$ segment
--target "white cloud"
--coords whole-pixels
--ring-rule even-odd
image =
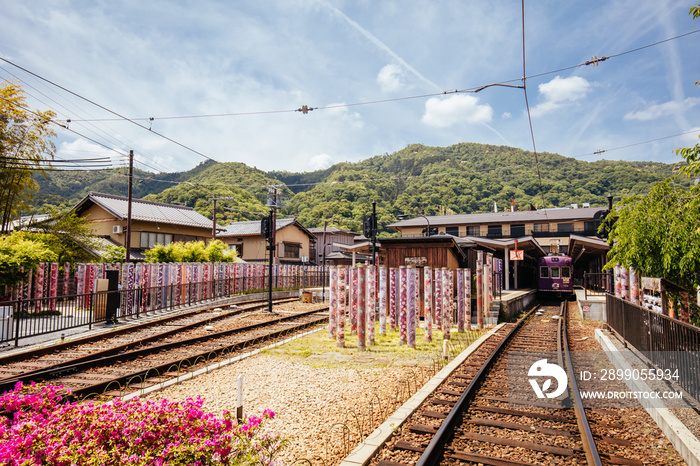
[[[309,159],[308,163],[309,167],[313,170],[321,170],[329,167],[333,164],[333,160],[331,156],[327,154],[319,154]]]
[[[568,104],[572,103],[585,98],[592,86],[586,79],[578,76],[574,76],[567,78],[562,78],[558,76],[548,82],[541,84],[538,87],[540,94],[545,100],[531,109],[532,116],[540,116],[563,107]]]
[[[509,112],[504,112],[501,116],[502,119],[508,119],[512,118],[512,114]]]
[[[461,122],[473,124],[491,121],[493,114],[493,109],[489,104],[479,105],[479,99],[472,95],[456,94],[446,98],[434,97],[429,99],[425,105],[425,112],[422,118],[423,123],[429,126],[441,128],[448,127]]]
[[[635,120],[646,121],[655,119],[666,116],[674,115],[688,110],[699,104],[700,104],[700,98],[690,97],[680,101],[671,101],[660,104],[652,105],[643,110],[627,113],[624,117],[625,120]]]
[[[405,87],[403,70],[396,64],[388,64],[380,70],[377,76],[377,81],[379,84],[382,91],[390,93],[400,91]]]

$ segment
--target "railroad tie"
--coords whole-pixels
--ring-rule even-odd
[[[523,462],[503,459],[491,457],[464,451],[448,453],[444,454],[448,458],[457,459],[474,463],[478,463],[490,466],[531,466],[534,464]]]

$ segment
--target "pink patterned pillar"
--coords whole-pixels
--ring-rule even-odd
[[[432,313],[433,315],[432,304],[433,297],[432,288],[432,271],[430,267],[426,266],[424,269],[424,312],[425,334],[425,341],[432,341]]]
[[[365,272],[366,276],[366,309],[367,331],[367,337],[369,345],[375,345],[375,333],[376,329],[375,320],[376,292],[376,267],[374,266],[367,267]]]
[[[483,295],[483,251],[477,251],[476,273],[477,311],[477,325],[479,329],[483,329],[484,322],[483,321],[484,300]]]
[[[621,272],[621,268],[619,264],[614,266],[614,293],[617,298],[621,298],[622,296]]]
[[[70,264],[71,263],[67,262],[64,265],[64,273],[63,290],[63,294],[64,296],[68,296],[70,292]]]
[[[466,330],[468,331],[471,330],[472,315],[471,296],[471,269],[465,269],[464,277],[465,309]]]
[[[640,299],[639,278],[638,274],[634,268],[630,267],[629,269],[630,295],[630,301],[636,305],[640,305]]]
[[[464,332],[465,320],[465,312],[464,279],[464,269],[457,269],[457,274],[457,331],[461,333]]]
[[[350,286],[349,290],[350,308],[350,313],[351,335],[357,334],[358,330],[358,271],[357,267],[351,267],[350,270],[350,277],[349,282]]]
[[[443,301],[442,274],[440,269],[436,268],[434,272],[434,326],[436,330],[442,330],[442,305]]]
[[[407,271],[405,266],[400,266],[399,269],[399,304],[398,308],[399,312],[398,320],[399,332],[399,344],[407,344],[407,301],[408,297],[407,282]]]
[[[397,308],[398,307],[397,300],[397,269],[392,267],[389,271],[389,312],[390,328],[392,331],[397,329]]]
[[[407,279],[407,343],[410,348],[416,348],[416,317],[417,311],[416,288],[416,267],[410,266],[406,269]]]
[[[387,299],[387,267],[380,267],[379,270],[379,332],[380,335],[386,335]]]
[[[366,269],[361,265],[357,269],[358,281],[357,279],[358,311],[358,322],[357,326],[358,330],[358,351],[365,351],[366,347],[366,333],[367,329],[366,308],[366,293],[367,289],[366,282]]]
[[[624,300],[629,300],[630,296],[629,289],[629,282],[628,269],[623,266],[620,267],[621,297]]]
[[[50,268],[49,294],[49,298],[54,298],[57,296],[58,288],[58,281],[59,263],[51,263]],[[54,311],[56,310],[56,299],[49,299],[49,310]]]
[[[447,340],[450,339],[450,331],[452,316],[452,299],[451,284],[449,278],[450,276],[447,268],[442,268],[441,273],[442,286],[443,294],[442,292],[443,299],[442,303],[443,313],[442,325],[443,339]]]
[[[338,305],[337,310],[337,328],[336,335],[337,347],[341,348],[345,348],[345,331],[346,309],[346,278],[347,270],[345,266],[340,266],[338,269],[338,276],[336,293]]]
[[[335,339],[337,324],[337,299],[336,295],[337,291],[337,277],[338,279],[337,268],[334,266],[330,266],[329,269],[329,335],[330,339]]]

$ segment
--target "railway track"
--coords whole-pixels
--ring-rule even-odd
[[[154,334],[136,340],[121,333],[117,338],[130,338],[126,343],[121,342],[107,347],[105,342],[99,340],[88,343],[93,351],[81,352],[67,352],[64,347],[60,353],[49,352],[44,354],[36,365],[32,359],[15,361],[13,369],[22,373],[6,375],[0,382],[0,391],[6,391],[14,387],[17,382],[44,384],[63,385],[72,391],[75,397],[97,396],[103,394],[110,396],[121,394],[129,385],[142,388],[180,374],[182,370],[207,363],[214,359],[253,347],[261,342],[284,336],[327,320],[327,315],[320,312],[328,308],[320,307],[307,311],[274,315],[258,312],[241,319],[242,312],[254,310],[257,306],[250,306],[245,309],[235,309],[228,315],[222,315],[182,325],[172,320]],[[79,347],[85,350],[85,341]],[[263,304],[256,309],[268,307]]]
[[[607,445],[626,442],[615,437],[615,429],[604,423],[596,424],[592,431],[586,416],[592,412],[583,408],[575,379],[569,376],[576,370],[569,353],[566,326],[566,303],[560,306],[545,306],[533,310],[517,324],[508,324],[486,342],[461,366],[449,376],[401,427],[370,464],[376,466],[477,464],[495,466],[570,464],[615,464],[642,465],[641,461],[598,451],[597,444],[603,443]]]

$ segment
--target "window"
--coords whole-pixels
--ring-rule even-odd
[[[169,245],[173,240],[173,235],[171,234],[156,233],[146,232],[141,232],[140,241],[140,247],[145,249],[154,247],[156,244]]]
[[[538,224],[534,224],[534,232],[537,233],[545,232],[549,232],[549,224],[545,223],[540,223]]]
[[[300,244],[288,243],[283,243],[283,258],[300,258]]]
[[[457,236],[459,236],[459,227],[446,227],[445,232],[450,235]]]
[[[502,226],[500,225],[489,225],[488,228],[488,236],[491,237],[501,237],[502,235]]]
[[[551,267],[551,278],[556,279],[560,278],[560,268],[558,267]]]
[[[525,225],[523,224],[512,224],[510,228],[511,233],[511,237],[520,237],[525,236]]]
[[[541,267],[540,268],[540,277],[543,278],[549,278],[549,269],[547,266],[543,266]]]
[[[562,277],[563,278],[570,278],[570,268],[568,267],[562,267],[561,271]]]
[[[480,236],[480,226],[476,225],[470,225],[472,226],[467,226],[466,232],[468,237],[469,236]]]
[[[557,232],[562,233],[570,233],[574,231],[574,224],[572,223],[559,223],[557,226]]]

